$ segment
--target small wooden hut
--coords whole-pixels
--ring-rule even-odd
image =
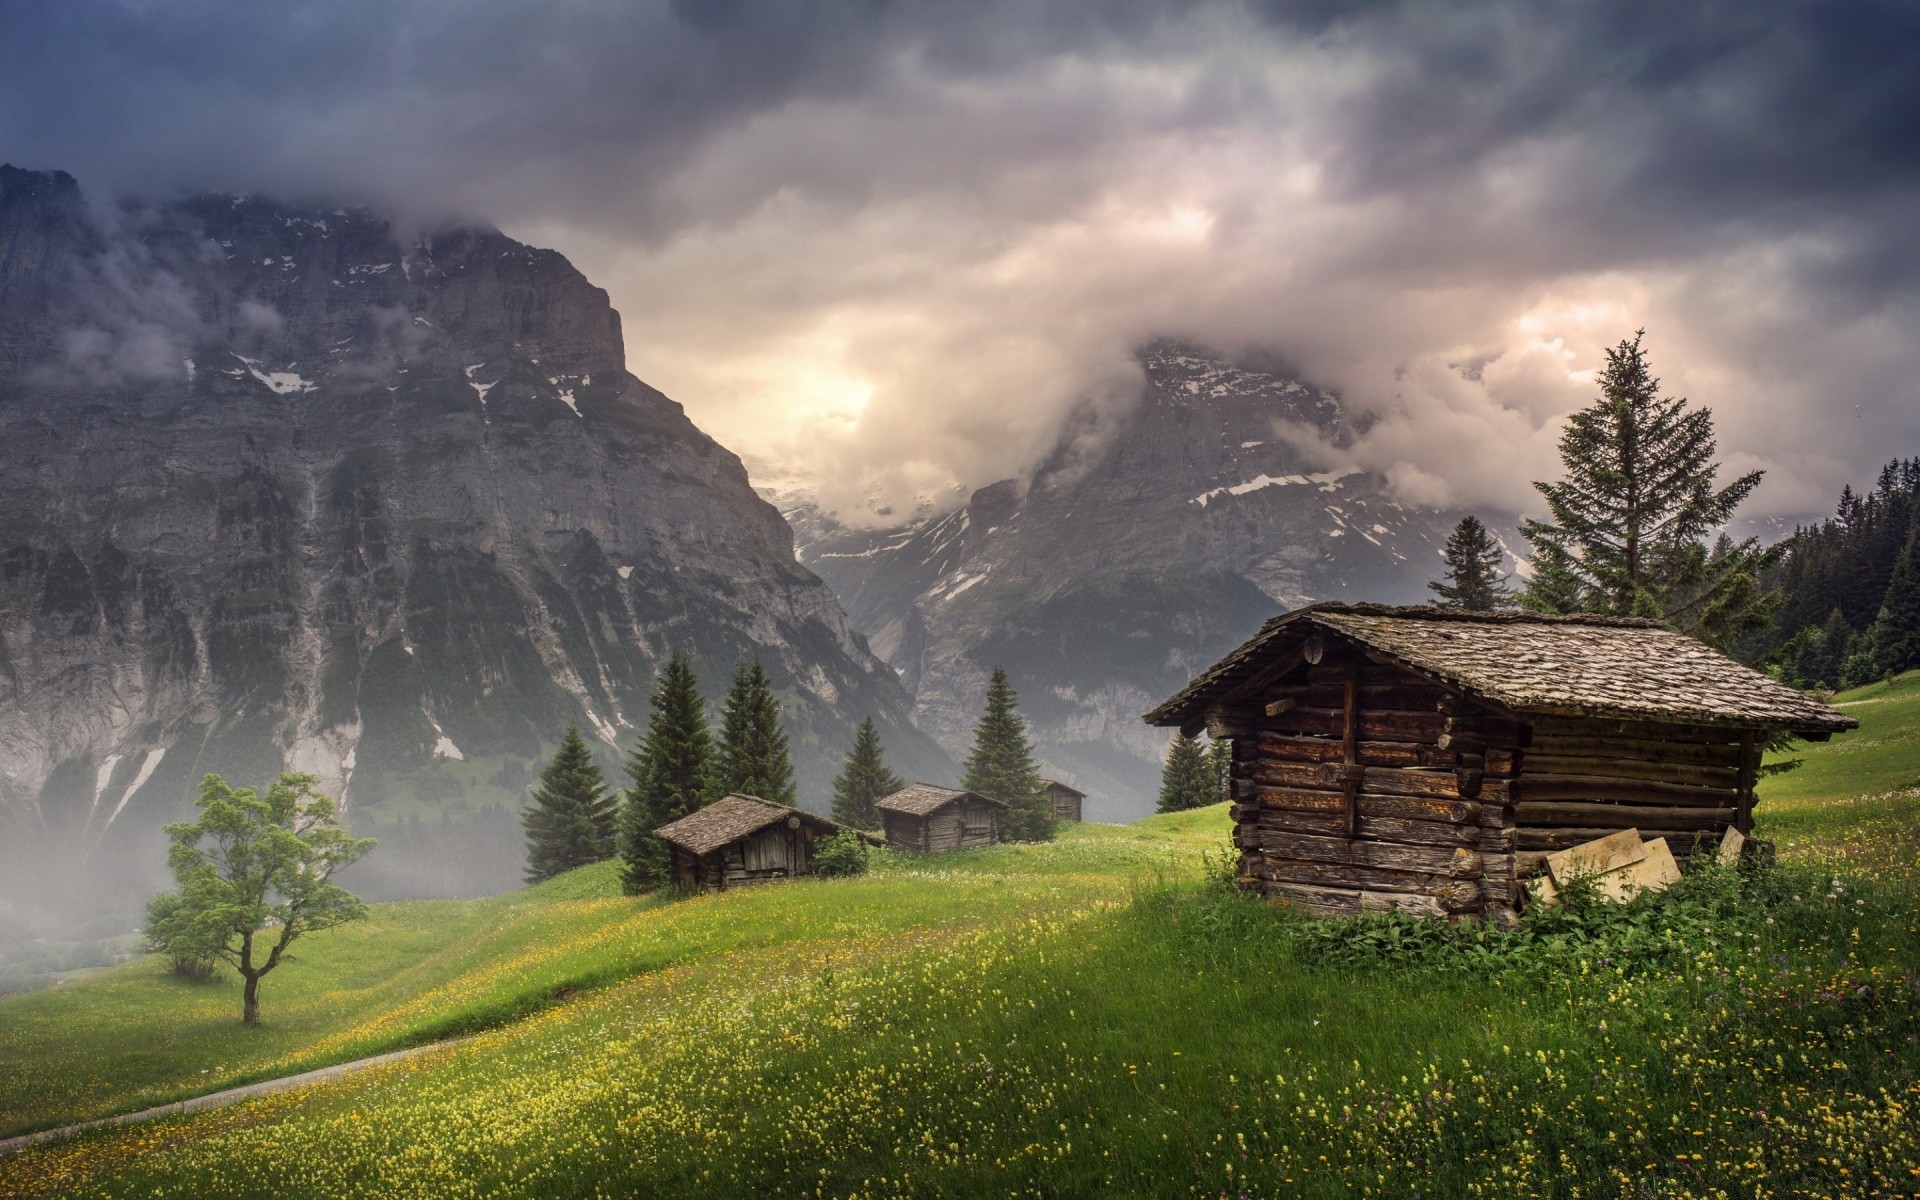
[[[1053,820],[1078,822],[1083,820],[1083,803],[1086,793],[1057,780],[1043,779],[1044,790],[1048,796]]]
[[[654,834],[670,848],[674,881],[679,884],[717,890],[809,874],[814,841],[843,831],[840,825],[809,813],[744,794],[731,794],[687,816],[656,829]]]
[[[992,845],[1000,840],[1000,813],[1006,806],[1001,802],[970,791],[950,789],[917,782],[876,802],[888,846],[924,853],[938,853],[969,847]]]
[[[1729,826],[1749,832],[1764,736],[1781,729],[1813,741],[1856,726],[1855,720],[1654,621],[1320,603],[1273,618],[1252,638],[1147,715],[1148,722],[1232,739],[1232,809],[1242,885],[1325,913],[1394,908],[1457,916],[1513,917],[1546,855],[1629,827],[1664,838],[1681,864],[1697,847],[1717,843]]]

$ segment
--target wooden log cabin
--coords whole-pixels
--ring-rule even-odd
[[[969,847],[993,845],[999,841],[1003,803],[970,791],[950,789],[917,782],[876,802],[888,846],[923,853],[938,853]]]
[[[842,826],[812,814],[749,795],[731,794],[687,816],[656,829],[654,835],[669,847],[675,883],[715,890],[808,875],[815,841],[842,832]]]
[[[1083,820],[1083,802],[1087,794],[1058,780],[1042,779],[1043,789],[1048,797],[1053,821],[1078,822]]]
[[[1242,885],[1325,914],[1391,908],[1457,917],[1513,918],[1547,854],[1628,828],[1664,838],[1679,861],[1719,840],[1729,826],[1751,831],[1755,780],[1766,734],[1780,729],[1817,742],[1857,724],[1853,719],[1658,623],[1631,619],[1327,603],[1285,613],[1145,717],[1151,724],[1231,739],[1232,816]]]

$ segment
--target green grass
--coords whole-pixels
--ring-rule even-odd
[[[1862,874],[1911,876],[1920,862],[1920,672],[1909,672],[1892,680],[1837,694],[1830,702],[1861,722],[1859,729],[1835,736],[1830,742],[1803,745],[1775,758],[1801,758],[1802,767],[1762,780],[1755,812],[1757,831],[1778,841],[1785,852],[1803,858],[1817,858]]]
[[[529,999],[545,1006],[462,1043],[318,1087],[58,1143],[0,1163],[0,1196],[1236,1196],[1884,1196],[1910,1194],[1920,1179],[1920,923],[1909,875],[1850,874],[1844,847],[1898,837],[1889,802],[1854,798],[1897,781],[1898,746],[1920,730],[1905,680],[1878,707],[1856,706],[1868,728],[1806,750],[1807,773],[1770,780],[1760,815],[1790,863],[1754,884],[1723,877],[1726,918],[1653,959],[1615,958],[1629,942],[1570,943],[1495,976],[1471,964],[1328,966],[1295,915],[1205,884],[1204,854],[1225,845],[1223,809],[1071,830],[1061,842],[913,860],[887,857],[868,878],[778,886],[648,908],[595,896],[592,875],[450,910],[499,923],[515,952],[488,952],[401,995],[324,974],[315,938],[313,997],[356,1009],[299,1054],[512,1016]],[[121,988],[150,1034],[166,1022],[169,982],[135,965],[48,994],[0,1003],[0,1065],[44,1057],[47,1080],[88,1073]],[[62,1000],[89,1015],[91,1030],[14,1035],[14,1005]],[[231,1027],[144,1076],[178,1081]],[[100,1105],[120,1102],[135,1069],[101,1067]],[[1857,735],[1894,750],[1830,768]],[[552,1004],[556,979],[601,984]],[[402,953],[360,949],[392,967]],[[379,906],[380,921],[418,906]]]
[[[239,982],[229,971],[207,984],[176,979],[156,955],[53,989],[0,1000],[0,1136],[143,1108],[227,1087],[496,1026],[609,983],[713,954],[770,948],[832,936],[879,935],[1004,917],[1073,882],[1075,894],[1117,894],[1136,873],[1166,872],[1188,844],[1219,836],[1224,816],[1132,829],[1091,825],[1071,829],[1057,844],[945,856],[931,864],[882,854],[872,876],[826,891],[811,885],[729,895],[723,904],[670,904],[619,896],[615,863],[598,863],[532,888],[486,899],[400,902],[370,906],[371,918],[306,938],[262,984],[264,1023],[253,1029],[238,1024]]]

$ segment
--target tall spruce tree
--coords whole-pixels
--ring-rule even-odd
[[[1230,739],[1219,738],[1210,740],[1207,753],[1208,764],[1212,772],[1216,787],[1216,795],[1209,803],[1226,802],[1232,800],[1231,777],[1232,743]]]
[[[760,660],[755,657],[750,666],[744,661],[737,667],[722,714],[722,730],[719,751],[720,792],[746,794],[790,806],[795,804],[796,794],[789,740],[780,723],[780,706]]]
[[[715,753],[695,673],[689,661],[677,654],[671,657],[650,702],[650,716],[647,731],[625,765],[630,782],[621,812],[618,847],[623,861],[623,886],[631,895],[665,884],[669,880],[670,858],[663,844],[652,836],[654,830],[704,807],[718,796]]]
[[[614,856],[617,809],[616,798],[609,794],[600,769],[576,726],[571,726],[533,791],[533,803],[521,815],[527,841],[526,883],[537,883],[568,870]]]
[[[1749,472],[1720,489],[1710,409],[1688,410],[1686,399],[1664,396],[1649,369],[1640,332],[1610,351],[1600,377],[1601,395],[1592,406],[1572,415],[1559,446],[1568,476],[1561,482],[1534,484],[1547,501],[1552,521],[1525,520],[1521,529],[1533,548],[1532,575],[1521,599],[1527,607],[1546,612],[1587,612],[1656,618],[1715,646],[1725,646],[1767,622],[1777,602],[1758,588],[1757,573],[1778,561],[1780,548],[1762,549],[1757,540],[1706,542],[1760,482],[1762,472]]]
[[[1880,609],[1869,635],[1875,665],[1881,674],[1890,674],[1920,667],[1920,521],[1916,521],[1895,567]]]
[[[1493,610],[1511,606],[1514,596],[1505,583],[1509,576],[1500,571],[1505,555],[1486,526],[1475,516],[1469,515],[1462,518],[1449,537],[1444,550],[1445,574],[1444,579],[1428,583],[1428,588],[1439,596],[1438,607],[1465,610]]]
[[[1217,803],[1219,790],[1216,769],[1208,762],[1208,754],[1197,737],[1181,732],[1176,734],[1164,762],[1162,783],[1155,811],[1164,813],[1184,811]]]
[[[1007,841],[1049,841],[1054,833],[1051,809],[1034,757],[1025,724],[1017,710],[1017,698],[1003,670],[996,667],[992,673],[983,714],[976,728],[974,744],[966,762],[962,787],[1009,805],[1002,828]]]
[[[883,746],[873,719],[869,715],[858,728],[853,746],[845,761],[842,773],[834,779],[831,815],[836,822],[858,829],[876,829],[881,825],[875,802],[900,790],[905,783],[885,765]]]

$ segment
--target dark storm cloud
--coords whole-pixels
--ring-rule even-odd
[[[628,319],[634,365],[767,470],[833,482],[842,502],[986,482],[1043,456],[1076,407],[1125,404],[1130,344],[1162,332],[1275,350],[1382,416],[1356,461],[1392,472],[1409,497],[1518,505],[1551,462],[1557,417],[1586,398],[1599,348],[1644,323],[1668,381],[1717,410],[1730,460],[1770,467],[1765,506],[1802,511],[1920,440],[1914,380],[1920,373],[1920,8],[1900,0],[1541,3],[1235,4],[883,2],[532,3],[23,0],[0,8],[0,159],[71,169],[96,190],[236,189],[373,201],[423,216],[474,215],[559,246],[610,289]]]

